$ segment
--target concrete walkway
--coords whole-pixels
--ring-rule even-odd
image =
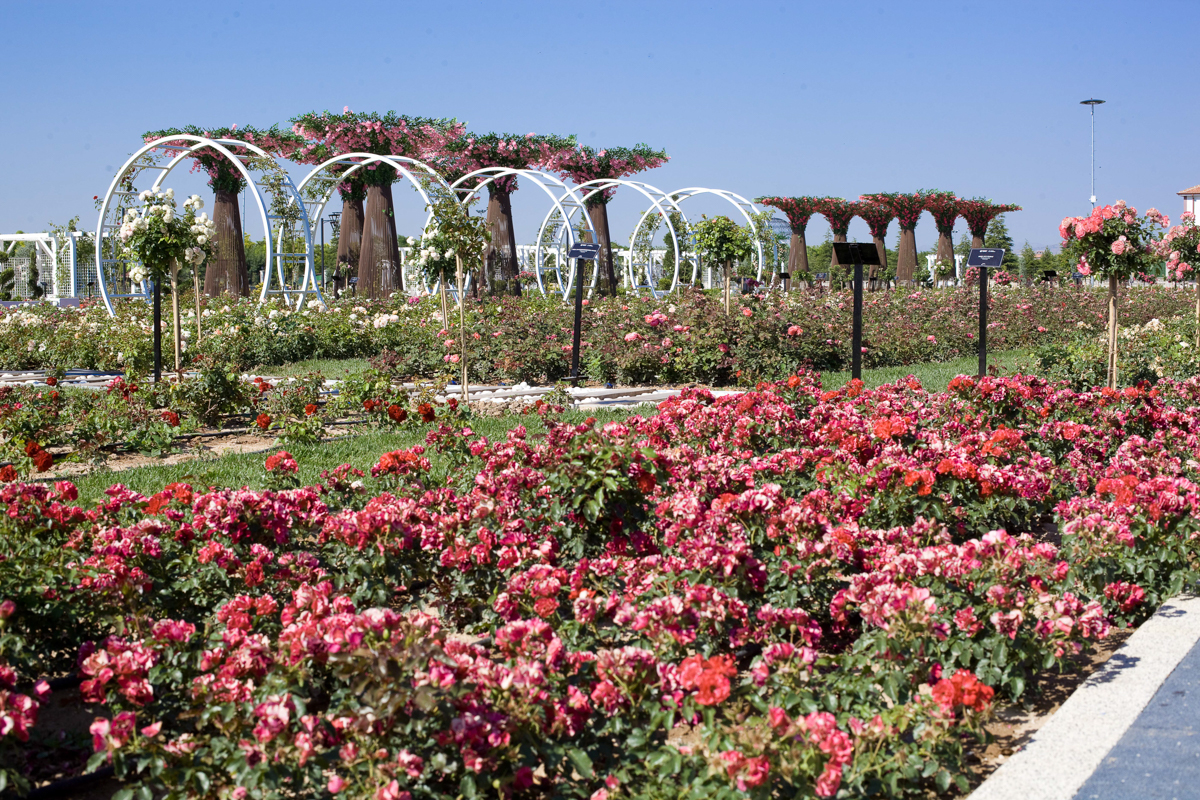
[[[1009,759],[970,796],[970,800],[1123,800],[1200,798],[1200,738],[1196,713],[1200,706],[1200,598],[1190,597],[1170,601],[1142,625],[1099,671],[1089,677],[1032,738],[1029,744]]]

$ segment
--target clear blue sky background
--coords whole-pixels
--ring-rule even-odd
[[[1122,198],[1141,209],[1154,205],[1176,219],[1183,205],[1175,192],[1200,182],[1196,54],[1200,2],[752,2],[362,2],[233,2],[174,5],[120,0],[82,3],[1,1],[6,43],[0,51],[4,98],[0,136],[0,231],[39,230],[79,213],[84,229],[96,226],[92,196],[102,193],[145,129],[179,125],[273,124],[312,109],[395,110],[404,114],[457,117],[479,131],[576,133],[581,142],[599,147],[644,142],[667,149],[673,160],[642,178],[666,191],[696,185],[730,189],[742,195],[841,195],[936,188],[1025,206],[1007,219],[1017,244],[1057,245],[1059,220],[1089,210],[1089,126],[1085,97],[1103,98],[1096,120],[1096,191],[1102,203]],[[547,206],[527,185],[514,202],[519,241],[531,241]],[[611,207],[614,240],[626,235],[645,202],[619,194]],[[414,194],[397,194],[401,232],[413,232],[421,209]],[[172,174],[168,183],[183,192],[204,189],[197,177]],[[918,245],[928,247],[937,235],[927,215],[918,228]],[[696,201],[688,210],[722,213],[720,207]],[[828,230],[819,218],[810,228],[810,242]],[[856,220],[851,235],[867,238],[866,224]]]

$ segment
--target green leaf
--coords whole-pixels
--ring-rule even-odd
[[[951,776],[949,772],[943,769],[938,772],[935,778],[935,783],[939,790],[943,792],[947,791],[951,782]]]
[[[593,765],[589,756],[581,750],[572,748],[566,752],[568,756],[574,765],[578,773],[586,779],[590,779],[594,777]]]

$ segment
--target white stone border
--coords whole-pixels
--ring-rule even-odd
[[[1071,800],[1144,709],[1167,678],[1200,639],[1200,597],[1180,597],[1166,603],[1130,637],[1096,673],[1089,677],[1032,737],[1031,742],[1010,758],[970,795],[969,800]]]

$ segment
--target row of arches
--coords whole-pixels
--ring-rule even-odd
[[[554,175],[537,169],[483,168],[449,183],[432,167],[413,158],[367,153],[343,153],[315,166],[297,186],[271,153],[246,141],[179,134],[146,143],[119,168],[101,202],[95,240],[97,280],[100,295],[110,315],[116,313],[113,301],[124,298],[148,299],[150,288],[145,282],[134,284],[129,278],[130,263],[123,257],[116,234],[124,214],[142,190],[159,191],[172,171],[199,150],[207,148],[229,161],[244,179],[248,197],[265,233],[266,259],[259,303],[278,298],[297,308],[310,300],[325,302],[315,269],[313,223],[322,218],[338,184],[357,171],[379,164],[394,168],[399,181],[408,181],[428,208],[435,188],[453,193],[466,207],[492,182],[508,176],[521,177],[541,189],[550,206],[540,226],[533,266],[539,292],[567,297],[574,291],[575,271],[566,269],[566,254],[581,235],[597,241],[595,229],[586,208],[588,202],[608,191],[624,188],[650,202],[631,234],[629,255],[624,264],[626,284],[634,290],[657,294],[675,291],[681,284],[681,268],[691,271],[685,279],[690,284],[701,278],[701,258],[686,247],[688,218],[681,204],[694,197],[709,196],[725,202],[753,230],[755,205],[745,198],[729,190],[689,187],[668,193],[640,180],[601,179],[571,187]],[[633,244],[658,214],[672,244],[673,268],[668,289],[658,290],[663,263],[645,254],[640,259]],[[766,263],[761,243],[756,235],[753,268],[761,281]],[[436,291],[418,275],[405,275],[407,285]],[[597,287],[599,270],[592,270],[589,292]],[[431,215],[426,216],[423,230],[428,227]]]

